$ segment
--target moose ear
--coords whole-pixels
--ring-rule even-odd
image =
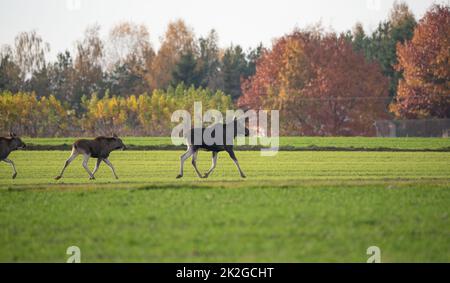
[[[14,132],[10,132],[10,137],[16,137],[16,134]]]

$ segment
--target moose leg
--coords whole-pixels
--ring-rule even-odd
[[[180,171],[176,178],[180,178],[183,177],[183,173],[184,163],[194,152],[194,150],[190,147],[188,147],[188,149],[182,156],[181,154],[180,161]]]
[[[245,174],[243,172],[240,167],[237,159],[235,155],[233,150],[231,149],[226,151],[228,152],[228,153],[230,157],[234,162],[242,178],[246,178]]]
[[[13,172],[12,179],[15,179],[17,175],[17,173],[14,162],[12,160],[4,158],[6,159],[2,160],[6,163],[10,164],[12,166]]]
[[[116,179],[119,179],[111,162],[107,159],[103,159],[103,160],[111,169]]]
[[[212,164],[210,169],[205,173],[204,178],[208,178],[208,177],[212,172],[215,169],[217,161],[218,153],[219,152],[212,152]]]
[[[90,157],[90,155],[84,154],[83,159],[82,165],[86,171],[89,175],[90,176],[90,180],[94,180],[95,179],[94,175],[93,175],[88,167],[88,161]]]
[[[67,159],[63,168],[59,175],[56,178],[55,176],[55,180],[60,180],[58,179],[62,178],[64,172],[67,166],[77,157],[79,153],[76,152],[75,149],[73,149],[70,157]]]
[[[94,169],[92,173],[92,175],[96,175],[95,174],[98,170],[101,162],[102,160],[102,158],[98,158]]]
[[[192,157],[192,164],[199,178],[203,178],[203,177],[199,171],[196,165],[197,156],[198,154],[198,150],[195,150]]]

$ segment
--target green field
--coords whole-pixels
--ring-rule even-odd
[[[384,138],[362,137],[280,137],[280,147],[308,148],[313,147],[325,147],[348,148],[362,148],[373,149],[380,148],[420,150],[425,149],[444,149],[450,152],[450,138]],[[124,137],[123,139],[125,144],[133,146],[172,146],[171,137]],[[56,146],[65,145],[69,146],[78,138],[24,138],[24,142],[28,144],[46,146]]]
[[[15,161],[19,173],[16,180],[10,179],[11,171],[5,162],[0,164],[0,261],[38,261],[65,262],[67,246],[80,246],[83,262],[127,261],[166,262],[214,261],[227,262],[366,262],[366,248],[375,245],[380,247],[382,262],[450,262],[450,208],[450,152],[280,152],[274,157],[262,157],[258,151],[236,152],[242,167],[248,177],[241,180],[232,162],[225,153],[220,154],[217,169],[207,180],[196,178],[190,162],[186,163],[185,178],[176,180],[180,151],[133,151],[113,152],[110,158],[121,180],[113,179],[110,170],[103,164],[96,176],[98,180],[90,181],[78,158],[68,169],[64,178],[58,182],[52,179],[59,171],[70,152],[64,151],[16,151],[10,157]],[[205,172],[210,167],[210,154],[202,151],[199,155],[199,168]]]

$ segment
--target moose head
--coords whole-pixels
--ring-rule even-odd
[[[10,141],[10,146],[12,150],[23,149],[27,146],[26,145],[14,132],[10,132],[10,134],[9,134],[11,142]]]

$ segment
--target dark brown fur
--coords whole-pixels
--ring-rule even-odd
[[[203,138],[206,128],[191,128],[186,135],[188,149],[180,158],[180,171],[176,178],[180,178],[183,177],[183,173],[184,163],[188,158],[192,156],[192,164],[199,178],[207,178],[213,171],[215,169],[219,152],[226,151],[235,164],[242,178],[247,178],[241,169],[238,161],[235,155],[233,147],[233,140],[238,134],[238,123],[237,119],[235,119],[228,124],[217,124],[211,127],[211,137],[216,137],[216,129],[222,129],[222,139],[219,145],[214,142],[211,144],[207,144]],[[196,165],[197,156],[200,149],[212,152],[212,167],[202,176]],[[249,136],[250,134],[248,128],[244,127],[244,136]],[[196,144],[196,135],[199,140],[198,144]],[[228,136],[230,131],[233,136]]]
[[[57,180],[61,178],[67,166],[81,153],[84,157],[83,162],[83,166],[89,175],[91,180],[96,178],[94,176],[99,167],[101,162],[104,161],[111,169],[116,179],[118,179],[114,168],[108,158],[111,152],[115,150],[122,149],[122,150],[126,148],[121,139],[114,135],[111,137],[107,137],[101,136],[96,138],[92,140],[84,139],[77,140],[72,147],[72,154],[66,162],[60,174],[55,179]],[[87,166],[88,161],[90,157],[97,158],[97,163],[92,174]]]
[[[20,149],[22,149],[26,147],[25,143],[18,137],[14,133],[10,133],[10,137],[0,137],[0,161],[3,161],[11,165],[13,169],[13,173],[12,178],[15,179],[17,175],[17,174],[14,163],[12,160],[8,159],[9,154],[13,151]]]
[[[93,140],[81,139],[76,141],[73,145],[74,148],[83,152],[90,155],[90,157],[95,158],[108,158],[111,152],[115,150],[121,149],[125,147],[123,143],[120,139],[113,137],[105,137],[101,136],[96,138]]]

